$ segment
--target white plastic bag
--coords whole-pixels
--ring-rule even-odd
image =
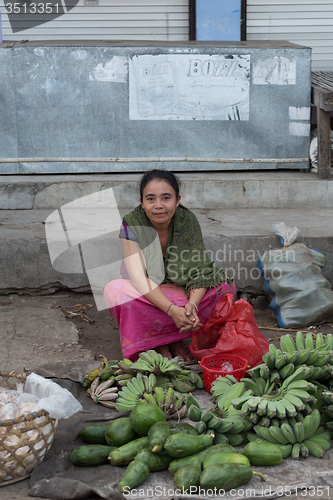
[[[325,258],[322,253],[308,248],[302,243],[289,243],[295,240],[295,235],[300,234],[298,228],[286,228],[283,223],[277,223],[273,225],[282,240],[290,244],[284,247],[266,251],[258,261],[257,265],[265,279],[264,289],[273,297],[269,306],[277,317],[277,321],[280,327],[304,327],[319,323],[333,314],[333,294],[330,283],[323,275],[321,269],[325,263]]]
[[[301,231],[296,227],[288,227],[282,222],[276,222],[274,223],[273,224],[273,229],[276,234],[280,236],[281,242],[284,247],[287,247],[294,243],[298,237],[301,233]]]
[[[32,373],[26,378],[25,391],[38,397],[39,399],[34,408],[33,411],[37,411],[41,409],[47,410],[51,417],[55,419],[68,418],[72,415],[82,410],[82,406],[68,390],[61,387],[53,381],[44,378],[34,373]]]

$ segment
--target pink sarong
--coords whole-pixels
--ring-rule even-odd
[[[117,320],[120,331],[120,338],[122,351],[124,358],[135,360],[140,352],[150,349],[182,340],[191,337],[192,332],[180,333],[172,318],[140,295],[128,279],[119,279],[108,283],[104,290],[104,298],[112,316]],[[216,287],[208,289],[199,305],[198,314],[202,324],[205,324],[216,304],[223,298],[224,294],[229,293],[236,295],[236,288],[234,283],[229,284],[222,282]],[[181,286],[171,283],[159,286],[167,297],[178,306],[184,306],[189,301]]]

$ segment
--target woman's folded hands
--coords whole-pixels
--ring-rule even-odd
[[[186,307],[181,307],[174,305],[170,308],[169,314],[172,318],[179,329],[180,333],[184,333],[192,331],[196,331],[202,326],[198,317],[194,306],[188,303],[184,306]]]

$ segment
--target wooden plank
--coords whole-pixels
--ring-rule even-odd
[[[323,82],[318,79],[312,79],[311,82],[312,85],[317,87],[323,91],[324,92],[328,92],[332,91],[333,93],[333,89],[332,84],[327,83]]]
[[[319,71],[317,72],[311,72],[311,84],[312,88],[319,92],[319,103],[317,103],[323,111],[333,111],[333,72],[329,71]]]
[[[317,85],[322,85],[331,86],[333,83],[333,77],[331,77],[328,75],[324,77],[320,75],[312,74],[311,77],[313,82],[315,82],[319,84]]]
[[[330,112],[324,110],[320,108],[321,93],[319,89],[314,89],[314,102],[316,106],[317,112],[317,121],[318,143],[318,177],[324,179],[331,178],[331,150],[330,127]]]
[[[316,72],[312,72],[311,75],[312,80],[319,82],[330,84],[332,84],[333,82],[333,72],[331,71],[314,71]]]

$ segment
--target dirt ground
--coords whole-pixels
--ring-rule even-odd
[[[65,290],[51,295],[42,295],[36,296],[12,294],[8,295],[0,295],[0,314],[2,306],[12,306],[16,314],[25,315],[29,323],[28,311],[24,308],[59,309],[65,316],[67,321],[74,323],[79,333],[79,342],[83,349],[90,350],[95,359],[99,361],[100,355],[104,355],[109,359],[121,359],[122,355],[119,340],[119,329],[116,321],[112,319],[108,310],[98,311],[95,305],[92,294],[86,293],[77,293]],[[253,305],[255,317],[260,330],[268,340],[278,346],[280,336],[287,332],[280,329],[268,306],[268,299],[262,296],[256,297],[245,293],[241,298],[245,298]],[[1,488],[0,495],[1,500],[29,500],[29,479],[21,482]],[[320,331],[324,334],[333,333],[333,317],[331,322],[326,322],[316,327],[308,327],[315,334]],[[296,499],[301,496],[289,495],[280,498]],[[326,500],[331,499],[330,495],[320,497]],[[296,330],[287,333],[295,334]],[[95,496],[90,499],[92,500],[99,498]]]
[[[79,332],[79,342],[83,348],[91,351],[95,359],[99,360],[100,355],[104,355],[109,359],[122,359],[122,354],[119,339],[119,330],[116,320],[111,317],[108,310],[98,311],[94,302],[93,295],[89,293],[80,293],[69,291],[62,291],[54,294],[34,296],[13,294],[0,296],[0,306],[11,305],[17,308],[24,314],[24,307],[31,307],[57,309],[63,312],[67,320],[75,324]],[[249,294],[244,294],[237,297],[247,299],[253,306],[255,318],[260,330],[267,339],[278,346],[280,336],[286,333],[295,334],[297,330],[285,331],[278,327],[276,320],[268,306],[268,299],[262,296],[256,297]],[[303,327],[303,331],[309,330],[315,333],[320,332],[324,334],[333,333],[333,317],[332,320],[317,326]]]
[[[80,333],[80,342],[83,348],[91,350],[97,360],[102,353],[109,359],[120,359],[122,355],[119,340],[119,329],[116,320],[111,317],[108,310],[101,311],[97,311],[92,295],[88,294],[80,294],[69,292],[60,297],[60,293],[50,297],[53,301],[53,308],[57,307],[63,311],[74,311],[81,310],[86,311],[86,314],[92,323],[85,321],[81,315],[75,316],[70,319],[76,326]],[[249,294],[237,297],[246,299],[252,304],[255,317],[258,326],[262,334],[271,342],[278,346],[280,336],[289,333],[292,335],[296,334],[297,330],[291,331],[284,331],[280,329],[277,323],[276,318],[268,307],[269,301],[262,296],[256,297]],[[302,330],[304,331],[310,330],[314,333],[321,332],[324,334],[333,333],[333,317],[331,322],[326,322],[317,326],[311,326]],[[75,308],[76,303],[85,306],[89,304],[93,306],[87,310],[81,307]]]

